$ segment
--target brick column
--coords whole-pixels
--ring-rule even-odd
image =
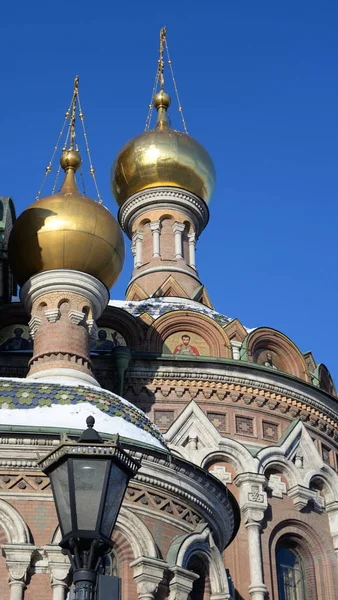
[[[21,289],[21,299],[27,311],[32,315],[29,323],[31,335],[34,340],[34,347],[33,356],[29,364],[30,368],[28,375],[29,378],[74,377],[95,385],[99,385],[93,376],[90,358],[90,337],[95,334],[96,326],[96,321],[102,313],[109,299],[109,293],[105,286],[95,278],[82,272],[60,269],[40,273],[32,277]]]

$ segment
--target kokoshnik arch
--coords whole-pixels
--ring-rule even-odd
[[[66,600],[70,581],[69,564],[58,547],[59,534],[49,481],[37,468],[37,461],[59,442],[60,432],[75,437],[86,416],[92,414],[104,439],[119,432],[124,448],[143,464],[137,476],[130,482],[113,537],[113,551],[101,567],[105,572],[122,576],[122,600],[251,600],[334,600],[337,587],[338,521],[338,422],[336,390],[328,369],[309,353],[304,353],[280,331],[264,326],[249,331],[241,322],[216,311],[198,274],[195,248],[207,222],[216,173],[208,152],[184,130],[173,130],[168,117],[171,100],[164,87],[165,55],[173,72],[165,33],[162,29],[153,103],[145,130],[124,145],[116,157],[111,170],[112,189],[119,208],[118,223],[104,205],[81,194],[75,180],[82,161],[75,143],[75,119],[77,106],[83,123],[77,80],[69,112],[70,146],[60,155],[65,177],[60,191],[35,201],[16,219],[13,200],[1,197],[0,406],[0,528],[1,537],[0,580],[5,600]],[[110,301],[108,291],[123,268],[124,246],[120,226],[130,240],[135,265],[123,300]],[[21,287],[21,302],[10,301],[17,281]],[[151,129],[151,110],[157,113],[155,126]]]

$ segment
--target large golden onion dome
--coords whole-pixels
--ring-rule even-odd
[[[119,207],[123,204],[127,198],[144,189],[165,186],[182,188],[193,193],[203,199],[207,204],[210,200],[213,192],[215,181],[215,169],[210,156],[204,147],[187,134],[173,129],[169,125],[166,115],[167,110],[170,104],[170,97],[162,89],[154,98],[154,105],[158,112],[157,122],[154,129],[143,133],[126,143],[119,153],[112,167],[111,176],[112,190]]]
[[[76,186],[75,173],[82,163],[79,153],[74,150],[63,151],[60,162],[66,174],[62,187],[58,193],[38,200],[26,209],[15,222],[9,240],[9,262],[14,275],[21,286],[31,277],[38,273],[55,269],[68,269],[81,271],[90,274],[105,284],[108,289],[114,284],[122,269],[125,252],[124,242],[121,230],[115,218],[102,204],[81,194]]]

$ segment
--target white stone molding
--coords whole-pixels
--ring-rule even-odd
[[[251,596],[252,600],[265,600],[267,588],[264,582],[263,568],[261,546],[261,523],[257,521],[249,519],[245,525],[247,529],[248,537],[249,564],[250,570],[250,584],[248,589]]]
[[[0,524],[4,530],[9,544],[28,544],[30,539],[28,527],[18,511],[12,506],[0,498]]]
[[[150,223],[150,228],[152,232],[153,250],[153,258],[159,258],[160,256],[160,221],[155,221]]]
[[[35,334],[39,328],[42,321],[43,320],[39,317],[35,316],[33,318],[32,317],[28,323],[29,329],[29,331],[31,336],[34,340]]]
[[[187,569],[190,559],[197,554],[200,559],[205,561],[210,580],[211,592],[211,597],[215,600],[225,600],[230,598],[229,587],[224,566],[222,555],[215,544],[209,528],[206,524],[202,524],[197,527],[195,531],[183,538],[179,546],[174,541],[168,551],[167,558],[169,564],[173,565],[170,569],[173,573],[175,568]]]
[[[338,562],[338,502],[336,501],[326,506],[326,512],[328,516],[330,531],[336,556]]]
[[[22,600],[24,592],[28,570],[30,566],[33,553],[35,549],[35,546],[30,544],[18,544],[2,544],[2,551],[4,557],[5,557],[7,569],[9,573],[10,600]]]
[[[188,600],[189,595],[192,590],[194,583],[200,576],[188,570],[178,566],[171,567],[172,578],[169,585],[169,600]]]
[[[143,190],[135,194],[126,200],[119,210],[119,221],[121,226],[128,236],[132,237],[132,225],[138,217],[149,211],[150,208],[154,209],[167,211],[168,209],[179,210],[188,218],[188,220],[193,222],[197,237],[198,237],[207,224],[209,217],[209,211],[205,202],[195,194],[179,188],[161,186],[156,188]]]
[[[48,570],[50,574],[51,581],[51,585],[53,592],[53,600],[65,600],[69,587],[69,581],[70,563],[68,557],[63,554],[59,546],[50,544],[44,547],[43,549],[47,559],[48,565]]]
[[[189,266],[193,268],[194,269],[196,269],[196,236],[195,232],[193,232],[188,234],[189,255]]]
[[[45,369],[42,371],[38,371],[32,374],[27,375],[27,379],[37,379],[43,381],[55,383],[64,383],[69,385],[69,379],[71,378],[75,386],[77,381],[80,385],[86,383],[96,387],[101,387],[95,378],[81,371],[76,369],[54,367],[56,368]]]
[[[49,322],[54,323],[61,317],[59,308],[55,308],[57,309],[48,309],[44,311],[46,318]]]
[[[135,268],[136,266],[136,249],[134,240],[132,238],[131,251],[133,257],[134,267]]]
[[[297,509],[301,510],[306,507],[309,502],[311,502],[312,507],[315,511],[320,513],[324,511],[325,506],[325,502],[323,498],[318,491],[310,489],[304,486],[297,484],[288,490],[288,495],[292,500]]]
[[[175,256],[176,260],[181,259],[183,259],[183,243],[182,236],[185,228],[184,224],[178,222],[174,222],[173,226],[173,230],[175,243]]]
[[[135,247],[135,267],[137,268],[141,266],[142,264],[142,244],[143,238],[144,236],[142,231],[137,229],[134,233],[132,238],[134,247]]]
[[[55,269],[37,274],[30,278],[21,289],[20,296],[22,302],[27,312],[30,314],[33,302],[47,293],[54,292],[69,292],[83,296],[86,299],[91,303],[93,313],[93,317],[96,321],[100,317],[109,300],[109,292],[104,284],[94,277],[83,272],[66,269]]]
[[[282,498],[283,498],[283,494],[286,494],[286,490],[287,491],[285,482],[283,482],[281,476],[275,474],[271,474],[268,481],[268,489],[270,490],[273,497]]]
[[[78,325],[82,322],[84,321],[85,317],[86,316],[84,312],[76,310],[72,310],[68,312],[68,317],[71,323]]]
[[[163,559],[144,557],[146,556],[141,556],[129,564],[133,571],[133,576],[136,582],[138,595],[139,600],[153,600],[155,595],[168,567],[167,563]]]
[[[119,513],[115,527],[127,538],[131,546],[135,559],[146,556],[150,558],[158,559],[158,550],[152,535],[149,530],[140,518],[132,511],[124,506],[122,506]]]
[[[240,491],[239,503],[247,531],[248,537],[250,580],[249,590],[252,600],[264,600],[267,591],[267,587],[264,583],[264,575],[262,559],[261,540],[261,527],[265,511],[268,505],[266,491],[265,493],[266,481],[264,476],[252,473],[240,473],[234,480]]]
[[[178,273],[182,273],[192,278],[202,285],[202,283],[198,276],[190,270],[189,271],[190,267],[184,268],[172,266],[163,266],[161,265],[157,267],[153,267],[146,269],[142,270],[133,277],[128,283],[128,287],[139,278],[149,274],[160,272],[163,273],[167,272],[171,274],[174,272]]]
[[[258,462],[243,444],[232,438],[223,438],[196,402],[193,399],[183,410],[175,421],[164,435],[166,441],[171,449],[179,451],[180,455],[205,469],[212,460],[225,460],[233,464],[237,472],[257,472],[258,466]],[[198,437],[198,448],[192,451],[186,443],[189,437]]]
[[[232,358],[235,360],[239,360],[240,358],[240,351],[242,344],[243,343],[235,340],[230,340],[232,351]]]
[[[209,470],[209,472],[222,482],[224,485],[231,484],[232,482],[232,475],[231,473],[227,471],[225,466],[217,465],[215,466]]]

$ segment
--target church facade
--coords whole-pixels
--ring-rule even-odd
[[[60,192],[32,204],[17,220],[12,200],[1,198],[0,398],[0,576],[2,600],[66,600],[71,582],[70,564],[57,545],[60,536],[49,481],[36,464],[60,440],[60,432],[75,438],[83,428],[85,414],[94,414],[101,435],[119,432],[124,447],[143,464],[138,476],[130,482],[113,537],[113,549],[101,569],[122,578],[122,600],[335,600],[338,586],[338,419],[336,390],[328,369],[309,353],[304,354],[285,334],[265,326],[248,331],[240,321],[216,312],[197,271],[195,245],[207,224],[215,176],[212,160],[206,150],[188,134],[171,129],[167,116],[170,100],[162,85],[154,98],[157,125],[130,141],[120,151],[112,167],[112,189],[119,207],[119,225],[104,206],[79,194],[74,177],[81,161],[72,145],[60,158],[66,176]],[[120,226],[130,240],[135,266],[123,301],[110,301],[108,292],[122,268],[124,249]],[[16,279],[21,287],[21,302],[10,302]]]

